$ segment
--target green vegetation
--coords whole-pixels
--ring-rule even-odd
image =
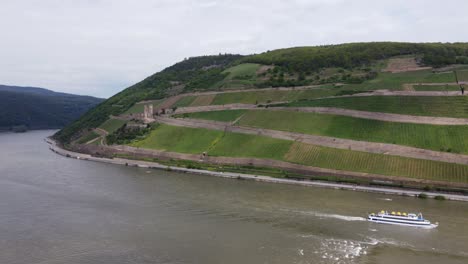
[[[142,104],[136,103],[138,104],[135,104],[130,108],[128,110],[124,112],[124,114],[128,114],[143,113],[144,111],[144,105],[146,105],[146,104]],[[150,103],[153,105],[153,107],[157,107],[163,100],[156,100]]]
[[[286,155],[284,160],[300,164],[325,168],[331,168],[339,170],[352,171],[385,175],[401,176],[411,178],[468,183],[468,166],[464,165],[433,161],[370,153],[324,147],[300,143],[294,143]]]
[[[468,98],[464,96],[449,96],[445,97],[427,96],[375,96],[369,97],[365,96],[361,97],[334,98],[327,98],[316,100],[294,102],[283,105],[294,107],[333,107],[358,110],[366,111],[392,113],[401,114],[425,116],[450,117],[463,118],[468,118]]]
[[[108,145],[117,144],[121,145],[124,144],[129,144],[134,141],[142,139],[144,139],[147,135],[152,129],[153,128],[149,125],[145,125],[147,126],[143,128],[139,127],[130,127],[125,124],[125,125],[121,127],[115,131],[113,133],[106,136],[106,141]]]
[[[196,98],[196,96],[185,96],[181,98],[172,106],[175,107],[186,107],[190,105]]]
[[[335,115],[300,112],[284,111],[251,110],[245,113],[243,117],[238,121],[238,125],[309,134],[357,140],[397,144],[440,151],[454,152],[459,153],[468,153],[468,126],[444,126],[419,124],[388,122],[376,120],[356,118],[352,117]]]
[[[76,143],[80,144],[84,144],[100,136],[98,135],[100,134],[95,133],[94,131],[90,131],[90,132],[86,134],[80,138],[79,139]]]
[[[418,198],[423,199],[427,199],[428,197],[426,193],[420,193],[419,195],[418,193]]]
[[[433,43],[408,43],[386,42],[373,42],[371,43],[356,43],[308,47],[303,47],[280,49],[246,57],[242,61],[270,65],[278,65],[290,71],[303,72],[311,72],[328,67],[339,67],[346,68],[361,67],[364,65],[369,65],[375,61],[389,58],[395,56],[410,54],[421,54],[423,63],[427,65],[436,66],[436,67],[456,63],[465,63],[465,60],[468,55],[468,45],[464,43],[451,44]]]
[[[122,127],[126,122],[126,121],[118,119],[109,119],[106,121],[98,127],[106,131],[110,134]]]
[[[196,97],[196,99],[189,105],[192,106],[201,106],[210,105],[213,100],[215,96],[216,95],[212,94],[210,95],[204,95]]]
[[[459,82],[468,82],[468,70],[457,70],[456,72],[457,78]]]
[[[456,81],[453,72],[434,73],[430,70],[421,70],[419,71],[411,71],[407,72],[393,73],[385,72],[379,73],[377,78],[367,81],[361,84],[349,85],[349,87],[356,89],[372,90],[379,89],[399,90],[403,89],[403,84],[410,83],[416,84],[423,83],[453,83]]]
[[[199,154],[207,150],[212,145],[222,136],[223,132],[205,129],[188,128],[184,128],[166,125],[161,124],[154,130],[143,140],[131,143],[130,145],[137,147],[141,147],[153,149],[164,150],[183,153],[190,153]]]
[[[244,88],[253,87],[256,83],[257,79],[257,75],[256,73],[260,66],[260,64],[247,63],[243,63],[229,68],[221,72],[227,76],[221,81],[215,84],[213,88]]]
[[[458,85],[414,85],[413,88],[417,91],[460,91],[460,86]]]
[[[87,96],[83,96],[53,92],[44,88],[22,87],[0,85],[0,131],[7,130],[11,130],[19,132],[31,129],[55,129],[64,127],[72,122],[85,112],[99,104],[103,99]]]
[[[234,121],[244,114],[247,110],[223,110],[219,111],[199,112],[193,113],[189,113],[176,115],[175,117],[180,118],[180,117],[185,118],[201,119],[218,121],[225,122],[230,122]]]
[[[299,89],[290,91],[284,90],[275,90],[255,91],[243,92],[227,93],[217,94],[213,100],[211,104],[214,105],[218,105],[238,103],[253,104],[263,104],[272,102],[291,101],[306,99],[310,99],[328,96],[332,96],[336,94],[342,90],[338,89],[335,89],[328,87],[322,87],[324,88],[304,89]]]
[[[128,114],[143,113],[144,111],[144,104],[134,104],[133,106],[126,111],[125,110],[124,114]]]
[[[251,135],[235,133],[226,133],[208,153],[209,155],[214,156],[243,157],[261,158],[276,159],[281,160],[291,146],[292,142],[290,141],[260,136]]]
[[[468,183],[468,166],[457,164],[409,158],[341,149],[337,149],[259,136],[234,133],[224,133],[220,131],[160,125],[147,138],[131,144],[132,146],[187,153],[199,154],[206,151],[210,156],[244,157],[277,159],[304,165],[350,171],[399,176],[422,179],[459,182]]]

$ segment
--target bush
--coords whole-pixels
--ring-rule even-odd
[[[418,196],[418,198],[423,199],[427,199],[428,198],[427,194],[423,193],[420,193]]]
[[[442,201],[447,199],[446,198],[446,197],[442,195],[438,195],[433,198],[436,200]]]

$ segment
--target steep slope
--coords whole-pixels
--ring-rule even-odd
[[[290,177],[316,179],[331,175],[332,180],[357,181],[364,184],[388,184],[394,186],[420,186],[468,188],[468,144],[464,137],[468,130],[467,112],[464,106],[467,97],[463,95],[468,58],[468,44],[416,43],[376,42],[282,49],[249,56],[231,55],[205,56],[186,59],[121,92],[90,111],[78,120],[55,135],[56,139],[72,150],[100,156],[150,160],[183,166],[221,170],[227,166],[229,170],[256,173],[274,168],[280,170],[279,177]]]
[[[87,96],[81,96],[70,94],[54,92],[46,89],[33,87],[21,87],[0,85],[0,130],[9,130],[15,127],[20,126],[29,129],[37,129],[62,128],[78,118],[86,111],[103,101],[103,99]]]

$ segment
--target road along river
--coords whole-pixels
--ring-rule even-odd
[[[414,198],[320,188],[255,182],[121,166],[66,158],[49,151],[43,139],[54,131],[35,131],[22,134],[0,134],[0,263],[234,263],[468,263],[468,202],[423,200]],[[440,222],[439,228],[429,230],[374,224],[365,221],[365,213],[382,209],[417,212],[422,211],[428,219]]]

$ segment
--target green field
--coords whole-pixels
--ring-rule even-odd
[[[106,121],[98,127],[108,132],[109,134],[112,133],[121,127],[126,123],[126,121],[118,119],[109,119]]]
[[[185,96],[181,98],[180,98],[176,103],[171,106],[173,107],[186,107],[190,105],[197,97],[195,96]]]
[[[207,151],[210,156],[243,157],[277,159],[294,163],[325,168],[389,175],[432,180],[460,182],[468,183],[468,166],[456,164],[408,158],[340,149],[324,147],[260,136],[234,133],[224,133],[220,131],[160,125],[146,139],[132,144],[132,146],[186,153],[198,154]]]
[[[377,78],[367,81],[361,84],[351,85],[347,86],[357,89],[373,90],[378,89],[402,90],[403,84],[408,83],[441,83],[456,82],[455,76],[453,72],[434,73],[430,70],[422,70],[418,71],[414,71],[397,73],[382,72],[378,73]]]
[[[327,98],[316,100],[293,102],[286,105],[293,107],[333,107],[367,111],[426,116],[447,117],[468,118],[468,97],[462,96],[443,96],[439,97],[433,96],[422,96],[418,97],[414,96],[365,96],[359,97],[338,98]]]
[[[215,84],[210,88],[253,88],[257,80],[257,76],[256,71],[260,68],[261,64],[251,63],[244,63],[231,67],[221,72],[227,76],[221,81]]]
[[[285,156],[285,160],[291,162],[305,165],[342,170],[386,175],[401,176],[412,178],[467,183],[468,181],[468,166],[464,165],[433,161],[378,154],[355,151],[330,148],[300,143],[294,143],[289,151]]]
[[[468,70],[458,70],[456,71],[457,77],[459,82],[468,82]]]
[[[414,85],[413,88],[417,91],[460,91],[460,87],[457,85]]]
[[[260,136],[251,135],[235,133],[226,133],[208,153],[209,155],[214,156],[243,157],[261,158],[276,159],[281,160],[290,148],[292,141],[290,141]]]
[[[222,110],[220,111],[198,112],[193,113],[181,114],[174,116],[176,117],[199,119],[218,121],[225,122],[230,122],[234,121],[245,113],[248,110]]]
[[[93,131],[91,131],[91,132],[79,138],[76,142],[76,143],[81,144],[87,143],[88,142],[100,136],[98,135],[100,134],[98,134]]]
[[[220,105],[237,103],[254,104],[256,103],[261,104],[271,102],[294,101],[304,99],[310,99],[335,95],[342,90],[335,88],[325,88],[321,89],[292,90],[288,91],[282,90],[275,90],[255,91],[245,92],[227,93],[217,94],[211,104],[214,105]]]
[[[251,110],[245,113],[242,118],[238,121],[238,125],[293,132],[316,135],[350,139],[364,141],[378,142],[396,144],[428,149],[439,151],[449,151],[459,153],[468,153],[468,126],[443,126],[419,124],[388,122],[376,120],[356,118],[345,116],[300,112],[280,111]]]
[[[188,128],[183,128],[161,124],[156,129],[151,132],[149,136],[142,140],[132,143],[131,146],[140,147],[184,153],[189,153],[198,154],[208,150],[212,144],[215,144],[218,139],[222,136],[223,132],[221,131],[217,131],[204,129]]]

